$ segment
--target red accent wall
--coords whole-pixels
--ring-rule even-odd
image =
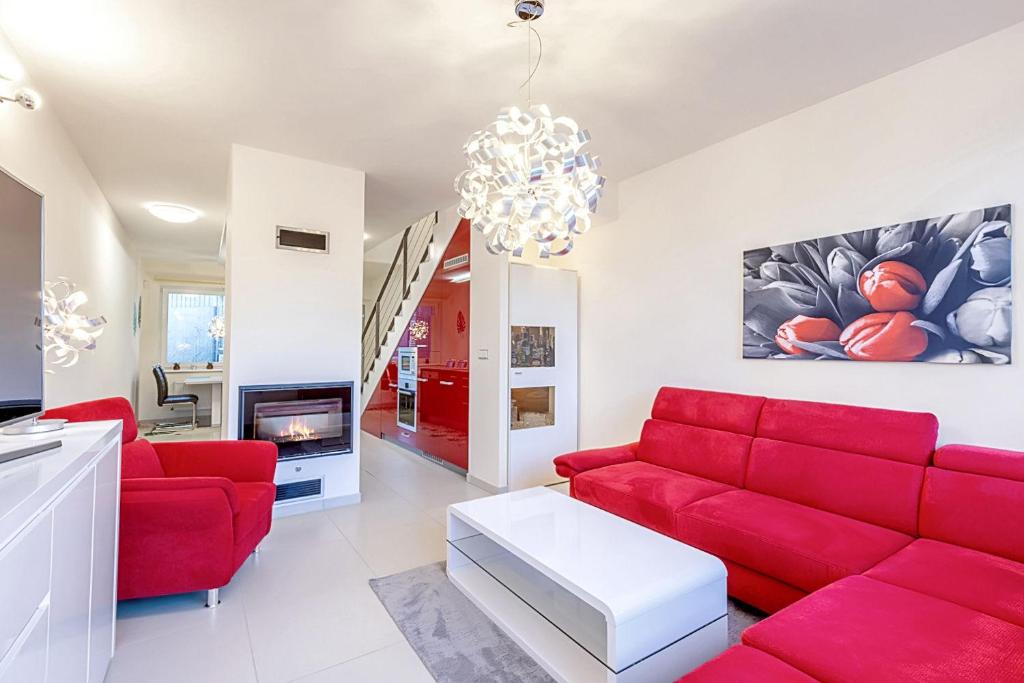
[[[399,343],[400,347],[417,346],[419,350],[419,383],[417,395],[417,432],[411,432],[397,425],[397,351],[392,358],[362,416],[361,427],[364,431],[420,450],[464,469],[468,469],[469,383],[469,320],[470,281],[453,282],[452,278],[464,278],[470,273],[470,263],[466,264],[447,272],[439,265]],[[470,253],[470,224],[462,219],[441,261]]]

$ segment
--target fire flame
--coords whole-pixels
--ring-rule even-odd
[[[279,436],[295,439],[308,439],[313,438],[316,433],[314,429],[298,418],[293,418],[287,427],[280,432]]]

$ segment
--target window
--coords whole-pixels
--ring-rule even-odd
[[[163,293],[164,307],[164,359],[167,364],[204,365],[211,362],[217,364],[223,362],[224,344],[222,333],[218,334],[215,319],[223,322],[224,308],[224,294],[222,289],[165,288]]]

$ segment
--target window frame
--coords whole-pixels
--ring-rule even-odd
[[[161,343],[160,364],[166,366],[165,370],[174,364],[168,359],[168,330],[169,298],[170,294],[188,294],[211,295],[226,297],[225,285],[179,284],[170,283],[161,285]],[[182,364],[183,369],[205,368],[206,363]],[[214,369],[221,369],[224,361],[213,361]],[[186,364],[191,368],[185,368]]]

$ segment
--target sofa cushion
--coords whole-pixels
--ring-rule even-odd
[[[868,577],[955,603],[1024,627],[1024,564],[986,553],[927,539],[919,539],[865,573]]]
[[[920,511],[920,536],[1001,556],[1020,562],[1024,561],[1024,482],[1007,479],[947,470],[937,467],[929,467],[926,472]]]
[[[573,478],[574,497],[659,532],[670,535],[674,532],[676,512],[692,502],[733,489],[727,485],[678,472],[645,462],[634,461],[629,463],[618,464],[581,473]]]
[[[121,479],[148,478],[163,478],[165,474],[160,461],[152,444],[147,439],[137,439],[122,445]]]
[[[753,436],[761,409],[765,401],[765,397],[728,393],[669,387],[662,387],[656,396],[651,415],[654,419],[714,429]]]
[[[690,504],[677,513],[675,535],[685,542],[805,591],[813,591],[848,575],[861,573],[910,543],[912,537],[895,531],[781,499],[746,490],[734,490]]]
[[[639,460],[735,486],[742,486],[750,443],[765,398],[761,397],[669,387],[664,387],[659,391],[652,408],[652,419],[645,424],[637,450]]]
[[[946,445],[937,450],[934,457],[935,465],[944,469],[1007,479],[1024,482],[1024,452],[965,445]]]
[[[863,683],[867,681],[904,681],[950,683],[957,681],[995,683],[1024,680],[1024,628],[940,599],[857,575],[837,582],[794,604],[770,618],[748,628],[742,635],[743,643],[773,655],[813,677],[832,683]]]
[[[938,428],[937,418],[933,414],[801,401],[769,399],[763,405],[756,433],[759,437],[861,454],[924,466],[929,463],[935,444]]]
[[[910,534],[915,534],[917,530],[919,500],[925,467],[854,453],[757,437],[752,444],[745,486],[751,490]]]
[[[742,486],[752,437],[725,431],[670,422],[650,418],[645,423],[637,450],[637,460],[734,486]]]
[[[757,649],[743,645],[736,645],[677,681],[677,683],[815,683],[814,679],[782,661]]]

